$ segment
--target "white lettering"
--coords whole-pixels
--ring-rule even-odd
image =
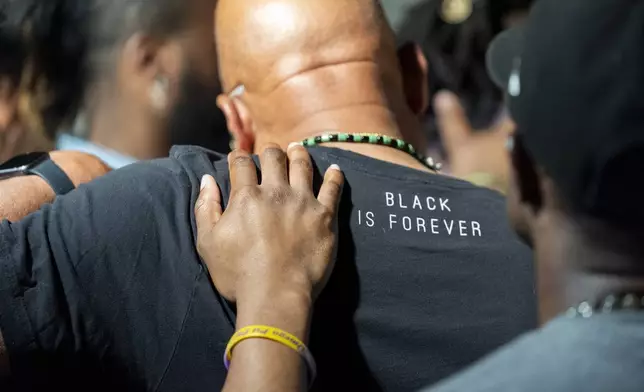
[[[366,221],[367,219],[366,225],[369,227],[374,227],[375,225],[375,219],[374,221],[375,216],[373,212],[367,212],[366,215]]]
[[[439,234],[438,229],[438,224],[439,220],[437,219],[431,219],[431,228],[432,234]]]
[[[425,220],[422,218],[417,218],[417,231],[420,232],[421,232],[421,226],[422,228],[422,232],[425,233],[427,232],[425,225]]]
[[[449,225],[448,227],[448,222],[444,220],[444,224],[448,233],[448,235],[451,235],[452,233],[454,223],[453,219],[452,221],[449,221]]]
[[[395,202],[394,201],[394,194],[389,192],[387,192],[385,193],[386,197],[386,203],[388,207],[390,207],[394,206]]]
[[[361,225],[362,225],[362,219],[361,221],[362,214],[361,210],[358,210],[358,224]]]
[[[394,224],[396,224],[397,223],[396,216],[397,215],[391,214],[389,215],[390,229],[391,230],[393,230]]]
[[[411,231],[412,229],[412,221],[410,217],[405,216],[402,220],[403,228],[407,231]]]
[[[480,222],[472,221],[472,228],[473,236],[477,236],[482,237],[481,227],[479,223]]]
[[[413,209],[417,209],[422,210],[422,206],[419,197],[415,195],[414,198]]]
[[[417,210],[422,212],[389,214],[389,231],[402,229],[406,232],[428,233],[434,235],[469,237],[482,237],[482,226],[480,222],[467,220],[449,219],[445,216],[434,217],[441,214],[424,213],[421,211],[431,211],[449,213],[453,212],[449,198],[392,192],[384,192],[386,206],[406,210]],[[370,211],[358,210],[358,225],[376,228],[376,214]],[[385,219],[380,216],[379,226],[383,224],[382,219]]]
[[[466,237],[468,236],[466,230],[467,229],[466,224],[468,222],[464,221],[459,221],[459,225],[460,235],[464,237]]]
[[[408,207],[403,204],[403,201],[402,194],[398,194],[399,198],[399,205],[401,209],[407,209]]]

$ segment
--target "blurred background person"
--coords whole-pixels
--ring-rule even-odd
[[[30,87],[29,82],[34,69],[28,61],[22,33],[11,28],[7,23],[7,7],[10,2],[0,3],[0,180],[0,219],[18,220],[38,208],[44,203],[53,201],[57,192],[65,188],[64,184],[70,184],[67,190],[105,174],[109,170],[102,161],[91,155],[78,152],[64,151],[56,151],[49,154],[48,159],[61,170],[56,175],[66,177],[55,182],[54,186],[47,182],[56,178],[34,178],[36,173],[28,171],[44,162],[44,154],[31,154],[29,153],[51,151],[54,147],[55,127],[44,127],[43,118],[45,114],[51,122],[60,122],[64,116],[65,103],[55,100],[48,100],[43,94],[46,89]],[[52,174],[51,169],[36,172],[46,177]],[[16,173],[25,173],[34,174],[30,177],[16,177]],[[26,168],[27,161],[33,161],[33,167]]]
[[[503,111],[503,93],[492,81],[486,71],[485,57],[488,46],[494,37],[504,29],[513,25],[524,18],[534,0],[383,0],[382,2],[399,40],[417,42],[421,44],[429,65],[429,89],[432,96],[442,90],[449,90],[461,99],[468,119],[474,129],[484,129],[490,127],[500,116]],[[436,126],[430,121],[429,130],[436,136]],[[431,107],[428,114],[430,120],[435,116]]]
[[[175,144],[194,144],[221,151],[227,151],[229,142],[223,117],[216,107],[216,97],[219,91],[215,48],[211,33],[213,0],[157,0],[144,2],[132,0],[107,1],[97,0],[27,0],[6,3],[4,30],[13,32],[19,36],[25,59],[20,79],[30,115],[47,134],[58,134],[56,148],[84,151],[98,156],[112,167],[117,168],[137,160],[167,156],[170,147]]]
[[[534,0],[383,0],[383,5],[400,41],[412,41],[421,43],[423,51],[428,60],[429,89],[434,105],[428,109],[424,137],[427,138],[428,154],[440,158],[445,162],[443,171],[476,184],[503,192],[507,191],[509,164],[504,148],[506,138],[515,126],[505,113],[502,91],[492,82],[486,70],[486,51],[493,38],[504,29],[515,25],[523,20]]]
[[[8,3],[0,4],[0,163],[5,161],[16,155],[32,151],[49,150],[53,148],[53,135],[48,134],[37,124],[27,124],[29,117],[28,107],[29,103],[28,96],[22,94],[21,87],[22,70],[25,59],[24,52],[19,35],[4,26],[6,7]]]

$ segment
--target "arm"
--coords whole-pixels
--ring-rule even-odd
[[[44,204],[53,202],[55,196],[54,192],[51,188],[44,180],[37,176],[19,176],[0,181],[0,218],[15,221],[20,219],[37,210]]]
[[[302,146],[294,146],[288,149],[290,167],[287,175],[286,155],[276,147],[268,148],[261,157],[262,185],[257,185],[258,180],[255,165],[249,156],[241,152],[234,152],[229,158],[231,181],[231,196],[226,212],[222,215],[219,191],[213,179],[206,176],[202,181],[202,189],[195,211],[197,226],[199,252],[206,264],[217,289],[227,300],[237,302],[237,330],[252,325],[265,325],[280,329],[295,336],[306,345],[313,299],[324,287],[333,268],[338,206],[344,178],[336,165],[327,171],[317,199],[312,192],[312,167],[308,153]],[[231,365],[224,390],[228,392],[262,391],[305,391],[309,381],[304,362],[297,352],[277,342],[258,339],[247,339],[238,344],[233,350]]]
[[[234,350],[234,356],[223,392],[251,391],[260,389],[267,392],[298,391],[306,390],[308,384],[307,371],[304,362],[298,353],[280,344],[270,341],[258,339],[250,339],[240,343]],[[239,302],[237,322],[237,329],[252,325],[267,325],[276,327],[292,333],[307,345],[310,316],[312,308],[312,300],[309,296],[285,288],[281,293],[263,294],[256,292],[245,302]]]
[[[40,177],[34,175],[15,177],[0,181],[0,219],[7,219],[11,221],[16,221],[39,209],[42,205],[53,202],[55,195],[50,186]],[[55,151],[49,154],[53,161],[62,168],[77,188],[82,183],[88,182],[107,173],[110,169],[97,158],[84,153]]]
[[[153,362],[157,358],[169,358],[180,333],[183,319],[191,300],[196,278],[202,270],[195,252],[191,218],[186,207],[193,203],[193,186],[178,160],[166,159],[135,164],[101,177],[16,222],[0,221],[0,327],[11,362],[11,372],[27,382],[40,381],[38,375],[70,360],[78,360],[77,353],[86,354],[100,366],[103,358],[115,361],[132,376],[151,382],[160,377],[162,361]],[[147,340],[137,339],[138,336],[149,336]],[[166,321],[159,325],[157,317]],[[38,360],[45,357],[47,365]],[[30,381],[26,374],[34,374]]]

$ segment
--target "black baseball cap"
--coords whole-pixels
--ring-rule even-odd
[[[538,0],[523,25],[499,34],[488,49],[487,66],[492,79],[507,92],[509,111],[517,124],[517,134],[532,157],[556,183],[562,195],[572,207],[602,218],[628,223],[637,223],[644,218],[644,0]]]

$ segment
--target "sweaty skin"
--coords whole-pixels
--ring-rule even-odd
[[[229,94],[221,96],[219,102],[238,146],[249,152],[261,152],[275,141],[283,148],[294,142],[332,130],[343,132],[373,132],[410,140],[421,132],[419,117],[428,106],[424,64],[418,50],[403,52],[398,56],[396,43],[378,2],[370,0],[337,1],[321,0],[247,0],[220,0],[216,12],[215,30],[223,89]],[[294,391],[306,389],[302,360],[293,351],[271,342],[248,340],[235,349],[235,359],[226,384],[226,391],[256,390],[258,384],[265,391]],[[268,297],[265,293],[258,292],[237,297],[239,326],[259,323],[274,324],[294,333],[309,325],[312,293],[304,293],[305,300],[271,301],[271,306],[254,306],[256,300]],[[336,147],[351,150],[378,159],[421,170],[427,170],[407,154],[388,147],[338,143]],[[227,261],[236,261],[234,255],[222,257],[220,252],[204,252],[206,240],[202,237],[201,256],[212,265],[218,256]],[[203,189],[201,199],[217,192],[215,181],[208,181]],[[203,231],[204,219],[198,219],[201,224],[198,231]],[[315,249],[297,254],[314,254]],[[215,200],[211,203],[215,208],[220,204]],[[297,264],[305,263],[299,260],[289,260]],[[288,308],[281,308],[280,303],[288,304]],[[305,342],[307,333],[300,336]],[[254,164],[250,174],[255,175]]]
[[[236,98],[221,96],[219,103],[227,117],[229,126],[239,146],[250,152],[261,152],[267,143],[276,142],[283,148],[294,142],[329,131],[378,133],[405,139],[413,143],[422,133],[419,118],[428,106],[425,79],[425,60],[415,46],[407,46],[398,53],[395,38],[378,3],[371,0],[340,1],[251,0],[242,2],[225,0],[219,2],[216,11],[215,31],[223,90],[230,93],[243,84],[244,92]],[[344,148],[403,165],[423,169],[414,159],[386,147],[338,145]]]

